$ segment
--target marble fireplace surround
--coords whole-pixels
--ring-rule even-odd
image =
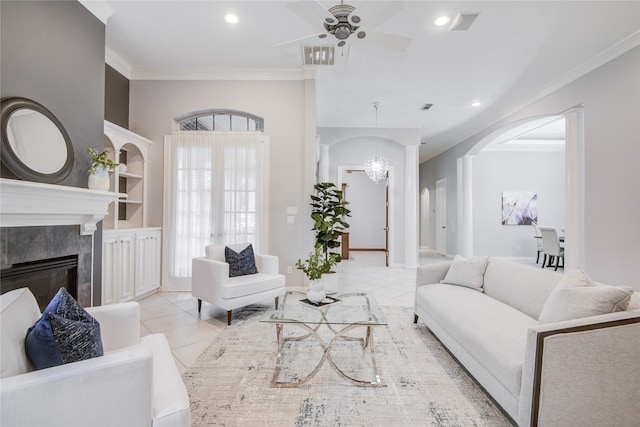
[[[1,178],[0,183],[0,265],[5,266],[20,263],[70,255],[78,255],[78,301],[84,306],[90,306],[94,300],[92,283],[93,271],[93,236],[98,224],[107,213],[109,204],[119,197],[117,193],[92,190],[82,188]]]

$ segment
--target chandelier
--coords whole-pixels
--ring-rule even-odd
[[[386,178],[389,167],[387,159],[382,155],[376,149],[374,153],[369,156],[364,164],[365,172],[369,179],[376,183]],[[379,102],[375,102],[373,103],[376,113],[376,130],[378,126],[378,110]]]

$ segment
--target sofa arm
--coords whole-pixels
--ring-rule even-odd
[[[219,289],[227,283],[229,279],[229,264],[219,261],[217,261],[204,257],[192,259],[192,295],[197,298],[211,303],[215,303],[219,297]]]
[[[105,353],[122,348],[137,344],[140,339],[140,305],[136,302],[127,302],[123,303],[94,307],[90,307],[86,309],[100,324],[100,328],[103,347]]]
[[[63,426],[68,427],[134,425],[138,426],[151,425],[152,413],[152,355],[149,349],[140,348],[134,350],[118,352],[104,356],[0,379],[0,426]]]
[[[640,311],[626,311],[548,324],[542,324],[530,329],[527,338],[517,423],[521,426],[570,426],[601,425],[634,426],[640,418],[640,379],[638,343],[640,339]]]
[[[271,274],[279,274],[279,260],[277,256],[270,255],[256,254],[255,256],[257,269],[260,273]]]
[[[416,283],[416,291],[420,286],[438,283],[445,278],[446,275],[452,262],[453,261],[443,262],[417,266]]]

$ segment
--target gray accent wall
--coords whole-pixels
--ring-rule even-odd
[[[105,120],[127,129],[129,126],[129,108],[130,86],[130,81],[116,70],[107,64],[105,64]]]
[[[631,286],[640,291],[640,119],[640,47],[635,47],[578,79],[532,103],[490,127],[461,142],[454,147],[420,165],[420,188],[428,188],[434,195],[436,179],[447,178],[447,253],[460,253],[457,223],[457,159],[465,154],[484,137],[506,125],[526,118],[551,114],[560,114],[576,106],[584,105],[584,174],[585,178],[584,211],[584,270],[595,280],[606,283]]]
[[[0,96],[5,97],[15,96],[29,98],[42,104],[58,118],[70,136],[75,152],[75,161],[72,172],[60,185],[87,188],[88,174],[88,160],[87,147],[103,147],[104,96],[105,68],[105,25],[77,1],[1,1],[0,6],[0,52],[1,56],[0,83]],[[101,284],[101,223],[98,230],[94,235],[94,305],[99,303]],[[4,170],[1,176],[11,178]]]

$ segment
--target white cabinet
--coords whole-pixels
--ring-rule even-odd
[[[132,300],[134,296],[134,240],[133,235],[121,235],[103,232],[103,255],[102,278],[102,305]]]
[[[160,277],[161,267],[160,263],[161,239],[161,228],[140,228],[142,229],[103,230],[102,305],[132,300],[146,295],[160,288]]]
[[[140,297],[160,287],[161,267],[161,229],[145,229],[136,233],[136,269],[135,296]]]

